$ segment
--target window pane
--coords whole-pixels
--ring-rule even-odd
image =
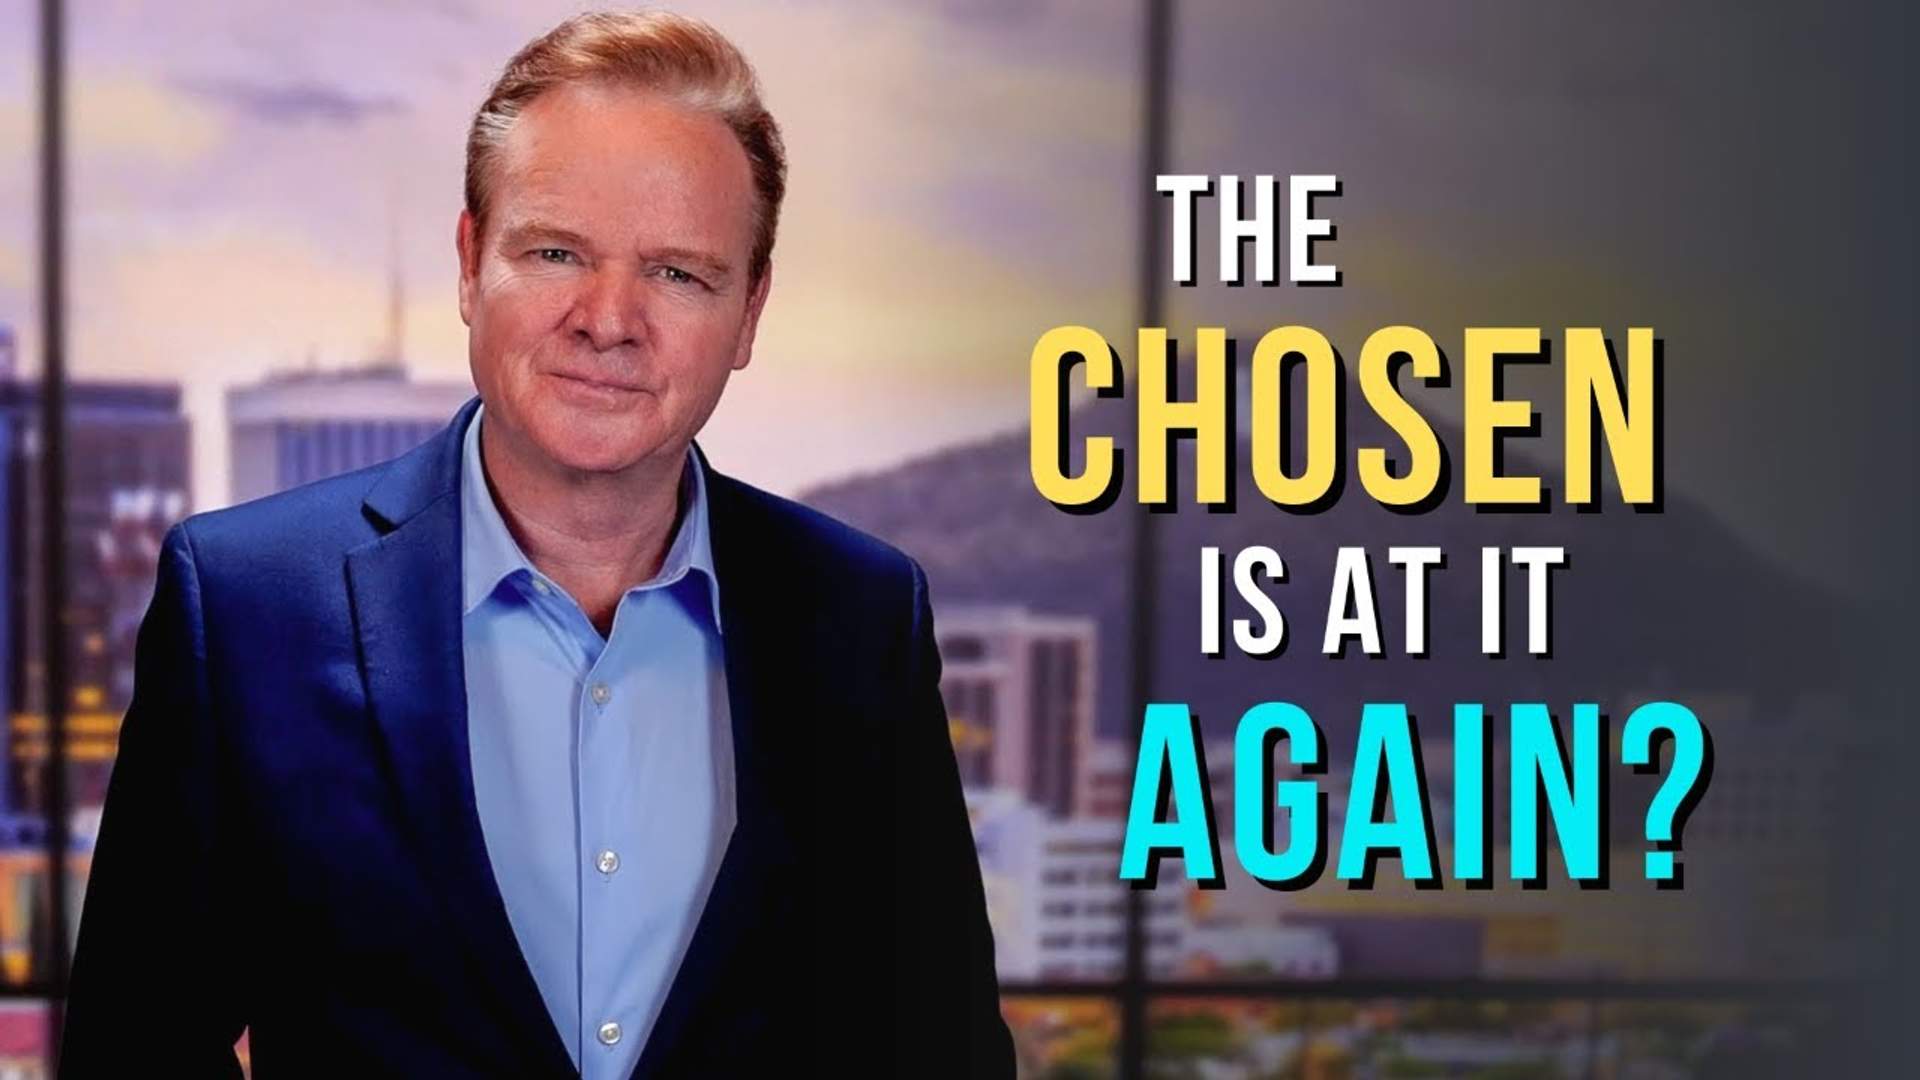
[[[786,97],[802,120],[789,141],[796,165],[838,189],[808,195],[782,269],[799,288],[778,323],[780,370],[741,380],[712,423],[714,445],[811,504],[899,545],[929,573],[950,733],[970,804],[1003,982],[1109,980],[1122,973],[1126,891],[1117,877],[1125,791],[1112,786],[1129,735],[1127,529],[1122,521],[1063,514],[1035,495],[1027,468],[1026,361],[1039,337],[1058,323],[1087,323],[1118,342],[1132,337],[1138,137],[1139,18],[1094,4],[862,10],[833,16],[833,26],[874,49],[872,65],[807,75],[822,87],[804,92],[796,69]],[[1117,414],[1084,405],[1073,421],[1089,432],[1123,428]],[[769,78],[780,78],[805,55],[768,40]],[[819,409],[799,428],[789,416],[794,400]],[[788,454],[802,426],[815,447]]]
[[[1042,332],[1069,317],[1123,340],[1133,322],[1132,219],[1136,203],[1138,27],[1101,6],[951,8],[830,4],[792,8],[718,2],[689,8],[733,35],[757,66],[787,137],[791,172],[777,255],[778,285],[755,343],[763,361],[736,377],[701,442],[731,473],[807,500],[904,546],[930,571],[941,633],[951,639],[951,728],[978,824],[1003,974],[1009,981],[1113,978],[1120,967],[1119,823],[1104,781],[1122,754],[1126,594],[1103,579],[1125,530],[1052,510],[1008,467],[1024,461],[1025,359]],[[454,234],[466,127],[481,89],[515,48],[578,6],[562,3],[246,9],[77,1],[74,6],[74,281],[75,497],[95,500],[77,513],[75,591],[90,607],[74,656],[98,661],[83,683],[105,748],[124,702],[122,670],[152,582],[151,540],[182,513],[225,506],[395,456],[436,431],[472,391],[455,290]],[[79,452],[81,405],[89,393],[132,393],[140,400],[101,420],[86,461]],[[97,810],[96,758],[74,761],[79,810]],[[860,56],[860,63],[821,65],[827,53]]]
[[[47,720],[44,702],[43,591],[41,584],[40,383],[44,342],[40,285],[37,14],[33,4],[0,1],[0,713],[6,720],[5,759],[0,769],[0,986],[46,981],[51,977],[52,945],[47,868]],[[0,1060],[33,1059],[44,1044],[44,1009],[22,1004],[0,1018],[16,1042],[0,1052]]]
[[[1802,356],[1834,353],[1821,297],[1843,291],[1809,274],[1775,272],[1790,251],[1807,266],[1846,264],[1892,202],[1867,199],[1897,155],[1880,133],[1905,127],[1873,90],[1880,62],[1826,63],[1898,34],[1829,33],[1795,17],[1730,33],[1702,10],[1668,6],[1640,21],[1579,9],[1294,4],[1265,6],[1182,0],[1173,66],[1173,159],[1183,170],[1278,178],[1278,285],[1229,288],[1219,280],[1221,198],[1199,204],[1197,286],[1168,290],[1174,334],[1217,325],[1236,339],[1240,445],[1237,513],[1168,516],[1169,565],[1214,544],[1230,555],[1253,544],[1277,546],[1287,579],[1267,590],[1288,617],[1286,647],[1272,660],[1201,657],[1193,590],[1172,590],[1162,625],[1161,693],[1191,703],[1207,734],[1227,888],[1202,896],[1201,917],[1155,954],[1155,966],[1205,978],[1456,977],[1776,978],[1860,969],[1872,962],[1876,859],[1851,823],[1874,812],[1857,772],[1887,758],[1879,715],[1850,657],[1873,641],[1846,613],[1878,587],[1858,556],[1879,546],[1885,496],[1844,484],[1822,490],[1834,517],[1777,498],[1788,476],[1854,477],[1874,468],[1859,449],[1773,438],[1836,393],[1902,431],[1904,406],[1874,405],[1878,374],[1833,382],[1803,367]],[[1542,364],[1510,365],[1504,396],[1529,398],[1542,417],[1539,438],[1512,441],[1513,463],[1547,478],[1552,514],[1485,514],[1464,503],[1461,336],[1467,326],[1603,326],[1614,339],[1644,324],[1675,343],[1664,383],[1670,447],[1664,513],[1627,513],[1612,489],[1600,514],[1566,508],[1560,462],[1561,345]],[[1513,792],[1507,778],[1508,703],[1549,702],[1564,731],[1573,702],[1599,703],[1614,741],[1637,705],[1663,699],[1686,703],[1713,735],[1712,786],[1682,830],[1685,890],[1657,893],[1645,879],[1647,811],[1660,780],[1614,767],[1607,796],[1608,891],[1584,892],[1554,865],[1547,890],[1523,891],[1510,873]],[[1247,707],[1276,698],[1305,706],[1325,734],[1328,865],[1313,887],[1282,893],[1249,879],[1233,855],[1232,732]],[[1319,329],[1342,356],[1341,497],[1322,513],[1286,513],[1252,482],[1250,353],[1269,328],[1299,324]],[[1370,890],[1336,877],[1345,825],[1372,810],[1349,807],[1362,702],[1405,701],[1417,722],[1443,889],[1413,889],[1398,858],[1381,859]],[[1425,329],[1440,347],[1452,381],[1427,389],[1403,371],[1400,384],[1448,449],[1452,485],[1429,513],[1399,514],[1374,502],[1355,474],[1360,448],[1406,448],[1353,384],[1367,334],[1400,323]],[[1481,655],[1479,548],[1563,545],[1570,563],[1551,577],[1552,655],[1528,656],[1523,577],[1507,577],[1504,658]],[[1466,890],[1453,876],[1454,702],[1484,703],[1493,737],[1486,833],[1493,888]],[[1337,173],[1344,193],[1316,204],[1340,230],[1314,257],[1342,269],[1340,288],[1289,285],[1286,177]],[[1381,656],[1350,639],[1328,657],[1323,632],[1338,548],[1368,551]],[[1792,221],[1786,191],[1827,185],[1828,161],[1861,196],[1859,232]],[[1440,545],[1451,562],[1426,576],[1424,628],[1406,625],[1406,574],[1387,560],[1389,546]],[[1305,451],[1305,378],[1295,367],[1284,390],[1294,474]],[[1730,311],[1806,312],[1757,326]],[[1854,536],[1808,522],[1871,518]],[[1229,589],[1225,620],[1255,615]],[[1653,160],[1674,184],[1636,182]],[[1863,338],[1853,354],[1893,358]],[[1877,313],[1882,341],[1905,335]],[[1723,395],[1724,379],[1756,390]]]

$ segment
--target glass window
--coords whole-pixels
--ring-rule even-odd
[[[1166,1075],[1749,1075],[1756,1059],[1800,1063],[1817,1009],[1634,998],[1638,982],[1752,979],[1843,965],[1859,945],[1790,931],[1796,911],[1851,927],[1844,821],[1863,817],[1849,766],[1873,749],[1835,739],[1813,755],[1794,733],[1858,704],[1800,684],[1789,642],[1754,643],[1774,565],[1856,566],[1817,557],[1829,519],[1750,479],[1660,525],[1609,513],[1569,523],[1590,561],[1555,603],[1577,609],[1583,589],[1637,582],[1601,607],[1622,610],[1682,587],[1703,598],[1674,624],[1573,627],[1533,695],[1553,699],[1601,684],[1638,696],[1701,696],[1666,659],[1714,642],[1712,707],[1751,736],[1721,746],[1719,789],[1687,833],[1731,855],[1685,895],[1410,888],[1389,865],[1371,890],[1269,891],[1228,865],[1225,889],[1192,888],[1172,862],[1154,893],[1131,894],[1116,873],[1134,771],[1129,500],[1104,518],[1058,513],[1027,483],[1026,360],[1040,334],[1064,322],[1095,327],[1132,365],[1141,265],[1143,107],[1148,52],[1139,11],[1091,3],[758,4],[696,4],[755,60],[793,155],[772,299],[748,368],[700,438],[718,464],[899,544],[927,567],[944,655],[944,689],[1024,1075],[1065,1079],[1150,1067]],[[43,1070],[54,948],[48,821],[71,821],[72,929],[163,532],[185,514],[245,501],[397,455],[429,438],[472,393],[451,251],[465,130],[478,94],[512,50],[579,6],[568,2],[280,6],[69,3],[67,442],[62,466],[66,759],[51,756],[41,482],[34,29],[32,5],[0,0],[0,692],[7,735],[0,796],[0,1072]],[[1814,233],[1827,220],[1870,229],[1874,200],[1853,197],[1780,239],[1766,210],[1835,175],[1871,196],[1855,151],[1878,116],[1843,64],[1818,77],[1844,108],[1803,108],[1801,39],[1675,10],[1658,31],[1573,11],[1485,13],[1187,0],[1173,6],[1168,170],[1338,174],[1340,290],[1219,285],[1217,225],[1198,219],[1199,286],[1166,289],[1162,321],[1190,353],[1193,327],[1228,327],[1239,364],[1270,325],[1324,327],[1349,363],[1375,325],[1610,324],[1651,317],[1710,359],[1674,395],[1697,412],[1755,362],[1779,384],[1798,358],[1837,351],[1801,324],[1730,319],[1727,309],[1789,310],[1775,242],[1808,267],[1846,263]],[[1298,636],[1282,666],[1196,657],[1193,551],[1297,537],[1290,577],[1325,580],[1335,516],[1281,516],[1245,484],[1239,514],[1162,517],[1154,691],[1177,688],[1203,720],[1221,838],[1231,837],[1231,722],[1276,685],[1320,718],[1335,759],[1352,746],[1353,710],[1385,684],[1418,687],[1422,719],[1507,681],[1466,650],[1472,630],[1438,621],[1431,661],[1329,662]],[[1745,399],[1687,453],[1696,489],[1743,470],[1804,476],[1795,408]],[[1651,780],[1619,771],[1608,817],[1616,879],[1633,878]],[[1530,523],[1444,509],[1417,522],[1457,549],[1529,534]],[[1449,753],[1427,729],[1437,840],[1450,840]],[[1126,436],[1128,407],[1075,397],[1075,430]],[[1409,521],[1352,498],[1352,535],[1418,538]],[[1454,433],[1458,399],[1437,386],[1413,398]],[[1349,774],[1324,777],[1337,845]],[[1810,598],[1795,626],[1825,633],[1831,610]],[[1810,295],[1845,316],[1860,302],[1833,285]],[[1842,428],[1848,410],[1822,400],[1815,421]],[[1510,386],[1550,404],[1534,372]],[[1489,833],[1505,837],[1509,807],[1497,798]],[[1884,347],[1858,328],[1845,354]],[[1128,971],[1129,932],[1148,952]]]

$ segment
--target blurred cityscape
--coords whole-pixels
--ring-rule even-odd
[[[1900,1010],[1848,981],[1896,965],[1898,769],[1913,526],[1896,463],[1912,458],[1913,373],[1900,347],[1912,280],[1905,9],[1666,4],[1634,13],[1577,5],[941,3],[775,5],[687,0],[754,56],[794,152],[776,292],[753,365],[703,435],[720,467],[889,539],[921,560],[931,578],[950,727],[980,853],[1005,998],[1026,1078],[1853,1077],[1853,1048],[1902,1034]],[[436,431],[470,393],[449,251],[467,120],[503,57],[579,4],[566,0],[453,0],[412,6],[72,3],[65,265],[35,265],[39,65],[29,4],[0,16],[0,217],[0,992],[0,1080],[46,1077],[55,972],[50,878],[40,374],[55,327],[36,315],[47,273],[68,283],[65,541],[67,930],[76,920],[161,537],[179,517],[390,458]],[[1155,890],[1128,891],[1116,874],[1134,761],[1132,526],[1125,505],[1093,518],[1059,513],[1031,491],[1023,361],[1039,333],[1068,320],[1124,343],[1136,327],[1318,325],[1342,345],[1381,325],[1504,325],[1657,327],[1675,362],[1662,384],[1663,511],[1484,515],[1451,500],[1422,515],[1396,515],[1350,493],[1318,515],[1280,513],[1240,476],[1237,514],[1183,509],[1159,518],[1153,698],[1189,703],[1205,734],[1216,819],[1230,837],[1231,733],[1249,705],[1283,699],[1308,709],[1327,738],[1328,839],[1337,848],[1361,703],[1404,700],[1421,724],[1443,887],[1414,889],[1389,859],[1369,890],[1333,878],[1286,893],[1247,879],[1227,850],[1223,888],[1195,889],[1169,858]],[[1613,740],[1631,709],[1654,698],[1684,702],[1713,735],[1712,781],[1681,835],[1682,892],[1643,881],[1644,817],[1658,778],[1610,770],[1604,891],[1575,888],[1552,856],[1543,890],[1504,880],[1507,803],[1496,784],[1489,889],[1450,880],[1451,704],[1482,702],[1497,738],[1511,702],[1600,703]],[[1340,289],[1176,288],[1153,305],[1152,170],[1202,173],[1338,172]],[[1270,661],[1198,654],[1199,549],[1281,551],[1291,644]],[[1475,547],[1565,546],[1571,563],[1553,576],[1553,657],[1481,657]],[[1336,546],[1372,550],[1386,656],[1329,659],[1314,647]],[[1405,544],[1442,546],[1452,562],[1429,581],[1431,656],[1398,655],[1401,585],[1378,555]],[[1562,419],[1549,364],[1511,366],[1507,389],[1538,408],[1537,446],[1554,446]],[[1125,401],[1088,400],[1071,417],[1075,433],[1132,436]],[[1414,392],[1445,446],[1459,447],[1457,396],[1439,384]],[[1358,408],[1345,447],[1399,445]],[[1207,264],[1221,236],[1206,213],[1193,239]],[[1167,129],[1154,139],[1141,104],[1164,98]]]
[[[1691,1076],[1757,1038],[1775,1064],[1793,1051],[1793,1019],[1738,1000],[1653,1009],[1617,994],[1346,999],[1341,988],[1367,984],[1631,986],[1637,981],[1843,976],[1855,970],[1870,932],[1780,935],[1779,925],[1842,926],[1827,873],[1807,872],[1846,809],[1838,781],[1858,745],[1799,736],[1848,706],[1835,687],[1784,682],[1759,641],[1728,636],[1724,608],[1695,627],[1668,628],[1692,646],[1614,644],[1603,666],[1584,673],[1570,658],[1524,676],[1528,698],[1567,703],[1562,686],[1647,687],[1594,697],[1617,717],[1657,695],[1686,701],[1720,737],[1710,792],[1684,830],[1690,890],[1684,903],[1639,881],[1643,813],[1657,781],[1616,767],[1610,781],[1611,892],[1557,888],[1414,889],[1389,869],[1366,891],[1330,879],[1298,892],[1273,892],[1228,866],[1223,889],[1194,888],[1176,860],[1141,898],[1148,978],[1176,993],[1184,981],[1211,988],[1205,998],[1156,997],[1150,1048],[1159,1074],[1203,1076]],[[1024,435],[1009,434],[813,492],[810,501],[910,548],[935,580],[944,700],[977,841],[1004,983],[1052,987],[1067,997],[1014,994],[1006,1002],[1031,1076],[1106,1075],[1115,1049],[1115,1016],[1101,989],[1124,977],[1128,890],[1116,874],[1135,764],[1114,673],[1126,663],[1113,529],[1077,528],[1024,492]],[[189,435],[177,384],[74,381],[69,392],[68,562],[71,567],[69,765],[74,880],[82,886],[121,718],[132,691],[135,634],[149,598],[161,539],[190,503]],[[0,960],[11,983],[36,982],[48,950],[42,776],[48,745],[41,672],[37,473],[37,389],[15,375],[12,334],[0,326],[0,566],[0,679],[8,718],[0,859]],[[290,368],[226,392],[234,502],[393,458],[437,431],[472,391],[467,383],[411,380],[396,355],[352,369]],[[1436,660],[1383,676],[1387,661],[1361,663],[1373,693],[1324,682],[1342,667],[1310,654],[1285,665],[1218,659],[1198,665],[1174,647],[1163,668],[1205,719],[1216,822],[1232,822],[1231,722],[1242,707],[1273,697],[1309,704],[1329,733],[1331,769],[1315,778],[1328,797],[1330,843],[1340,837],[1350,770],[1340,746],[1359,704],[1405,680],[1423,710],[1464,686],[1499,687],[1462,648],[1464,608],[1436,616]],[[1716,525],[1681,511],[1655,548],[1618,535],[1608,549],[1638,563],[1584,571],[1620,598],[1618,580],[1734,595],[1758,577],[1729,538],[1686,535]],[[35,1076],[45,1029],[26,1013],[0,1012],[0,1076]],[[1424,745],[1444,867],[1451,814],[1451,744],[1435,738]],[[1509,541],[1514,519],[1440,516],[1449,546]],[[1210,543],[1235,543],[1235,518],[1192,515]],[[1505,802],[1495,800],[1493,865],[1504,866]],[[1567,627],[1568,654],[1613,638]],[[1713,567],[1685,565],[1686,550],[1718,551]],[[1578,605],[1584,589],[1571,576],[1556,603]],[[1504,776],[1504,746],[1496,739],[1493,776]],[[1288,557],[1312,550],[1302,527]],[[1325,996],[1273,991],[1321,985]],[[1075,422],[1098,426],[1092,405]]]
[[[1869,810],[1856,778],[1876,751],[1847,673],[1857,652],[1842,601],[1771,564],[1701,506],[1675,497],[1660,514],[1488,515],[1454,503],[1411,518],[1353,498],[1306,518],[1272,513],[1244,475],[1236,515],[1185,508],[1162,519],[1154,700],[1187,702],[1200,721],[1224,868],[1221,888],[1195,888],[1177,857],[1162,865],[1157,887],[1139,892],[1148,1001],[1148,1076],[1806,1076],[1823,1002],[1801,991],[1784,1008],[1761,991],[1842,980],[1872,970],[1885,927],[1872,919],[1848,820]],[[912,551],[932,581],[951,734],[974,822],[1003,982],[1059,994],[1125,980],[1128,889],[1117,873],[1136,762],[1131,737],[1128,529],[1058,511],[1031,494],[1026,431],[974,441],[807,493],[806,501]],[[1546,701],[1561,718],[1575,701],[1597,702],[1609,718],[1604,831],[1608,889],[1576,888],[1549,841],[1550,885],[1534,890],[1505,879],[1510,805],[1502,782],[1492,785],[1491,888],[1414,888],[1390,862],[1365,889],[1326,875],[1304,890],[1276,891],[1242,873],[1232,855],[1233,727],[1244,710],[1269,699],[1305,706],[1327,735],[1329,768],[1308,778],[1275,750],[1275,779],[1312,779],[1326,796],[1328,842],[1338,857],[1361,703],[1405,700],[1418,719],[1442,879],[1451,876],[1453,702],[1481,702],[1491,719],[1491,778],[1507,775],[1504,723],[1509,702]],[[1662,778],[1619,766],[1618,728],[1640,703],[1683,701],[1712,733],[1711,783],[1684,825],[1685,891],[1661,891],[1643,878],[1647,811]],[[1395,655],[1405,592],[1395,573],[1375,577],[1386,656],[1333,658],[1318,653],[1319,622],[1339,545],[1439,544],[1456,567],[1430,579],[1430,656]],[[1252,544],[1275,545],[1287,561],[1287,584],[1274,590],[1293,642],[1278,658],[1208,657],[1199,652],[1199,551],[1210,544],[1230,553]],[[1572,566],[1554,582],[1552,657],[1487,658],[1479,652],[1478,547],[1565,544]],[[1031,1076],[1106,1075],[1113,1066],[1117,1021],[1111,1004],[1020,995],[1007,998]],[[1094,398],[1073,410],[1072,431],[1127,439],[1128,406]],[[1356,411],[1347,445],[1395,445],[1376,417]],[[1511,462],[1562,490],[1551,466],[1516,455]],[[1507,626],[1524,625],[1524,598],[1509,588]],[[1442,445],[1461,445],[1457,427],[1435,420]],[[1175,469],[1192,476],[1190,442]]]

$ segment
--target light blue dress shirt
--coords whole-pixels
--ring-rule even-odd
[[[533,566],[507,528],[485,482],[479,446],[483,405],[466,431],[461,489],[464,654],[473,781],[485,843],[514,931],[551,1015],[583,1078],[626,1080],[635,1066],[692,937],[735,822],[733,755],[719,619],[719,594],[709,545],[704,474],[690,447],[680,486],[680,519],[659,574],[625,592],[605,639],[573,598]]]

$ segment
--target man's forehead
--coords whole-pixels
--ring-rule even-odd
[[[683,221],[690,228],[751,230],[755,198],[750,164],[730,129],[718,119],[641,90],[568,85],[543,93],[523,110],[500,147],[489,216],[542,221],[574,229],[588,223],[556,220],[589,212]]]
[[[702,170],[706,181],[737,190],[728,194],[743,194],[751,190],[751,166],[737,137],[720,118],[687,107],[652,91],[593,83],[555,86],[526,104],[500,146],[502,163],[529,180],[599,165],[610,165],[626,170]]]

